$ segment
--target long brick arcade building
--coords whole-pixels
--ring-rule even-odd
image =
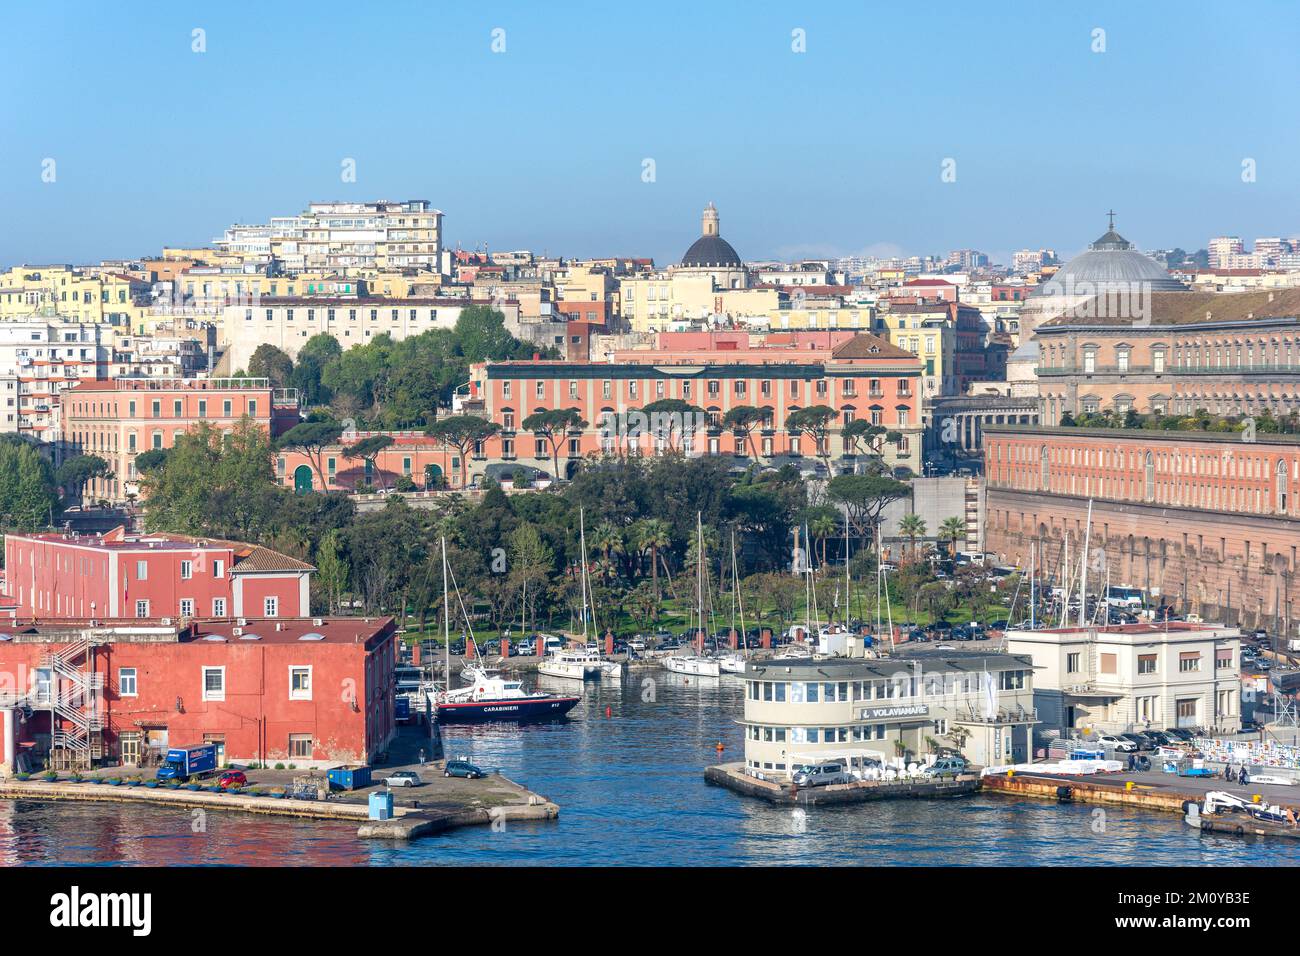
[[[986,426],[984,441],[986,477],[986,546],[1003,561],[1028,567],[1032,542],[1036,542],[1041,568],[1054,574],[1068,536],[1074,557],[1082,546],[1089,499],[1093,501],[1091,548],[1103,549],[1112,584],[1144,588],[1150,599],[1207,619],[1296,635],[1300,605],[1294,579],[1300,554],[1300,436],[1261,435],[1247,442],[1237,433],[1043,427]]]

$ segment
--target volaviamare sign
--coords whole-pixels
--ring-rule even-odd
[[[861,708],[859,716],[859,720],[876,720],[909,717],[928,716],[929,709],[927,705],[902,705],[898,706],[874,708]]]

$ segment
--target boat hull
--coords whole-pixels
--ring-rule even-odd
[[[671,657],[663,659],[663,667],[671,672],[691,676],[717,677],[721,674],[717,661],[697,658],[686,658]]]
[[[580,702],[581,697],[541,697],[532,699],[504,699],[454,703],[444,703],[437,705],[437,719],[444,723],[479,723],[499,721],[509,721],[518,722],[561,719]]]

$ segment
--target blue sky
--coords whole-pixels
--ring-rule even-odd
[[[0,265],[153,254],[163,244],[207,243],[227,225],[298,212],[312,199],[428,198],[444,211],[449,242],[574,255],[645,255],[672,262],[698,234],[699,211],[711,199],[720,208],[723,234],[749,259],[890,250],[921,254],[971,246],[1001,257],[1022,246],[1076,251],[1105,230],[1105,210],[1115,207],[1120,231],[1144,248],[1201,246],[1213,235],[1300,235],[1299,8],[1292,4],[1083,4],[663,3],[228,2],[220,4],[47,2],[11,6],[0,73]],[[339,179],[343,159],[356,159],[357,182]],[[207,53],[191,52],[193,29],[206,30]],[[806,30],[806,53],[790,50],[795,28]],[[1242,183],[1242,160],[1255,160],[1257,181]],[[941,182],[941,163],[956,161],[956,182]],[[505,53],[490,50],[494,28],[505,30]],[[56,182],[40,180],[46,158],[56,161]],[[1105,29],[1105,53],[1092,52],[1095,28]],[[655,161],[655,182],[641,181],[646,158]]]

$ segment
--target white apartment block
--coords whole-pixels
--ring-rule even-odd
[[[1102,627],[1077,627],[1007,631],[1006,652],[1032,657],[1034,668],[1034,701],[1042,727],[1066,734],[1077,728],[1117,733],[1178,727],[1239,731],[1241,718],[1240,631],[1231,627],[1174,622],[1167,625],[1148,623]]]
[[[273,217],[268,224],[231,226],[213,244],[222,251],[254,259],[276,257],[288,271],[338,270],[349,273],[365,269],[392,269],[415,268],[439,271],[443,213],[425,200],[394,202],[383,200],[375,202],[314,202],[299,216]]]
[[[27,434],[44,441],[54,441],[60,430],[60,392],[84,380],[103,379],[112,358],[112,327],[101,323],[64,322],[43,318],[0,321],[0,432]]]
[[[343,350],[369,342],[375,335],[386,334],[398,340],[434,329],[453,329],[463,308],[473,305],[488,305],[504,314],[506,330],[519,337],[521,330],[518,304],[458,299],[401,298],[264,298],[256,305],[230,305],[223,310],[221,334],[232,371],[246,369],[249,361],[259,345],[271,344],[295,359],[302,346],[314,335],[327,334],[336,339]]]

